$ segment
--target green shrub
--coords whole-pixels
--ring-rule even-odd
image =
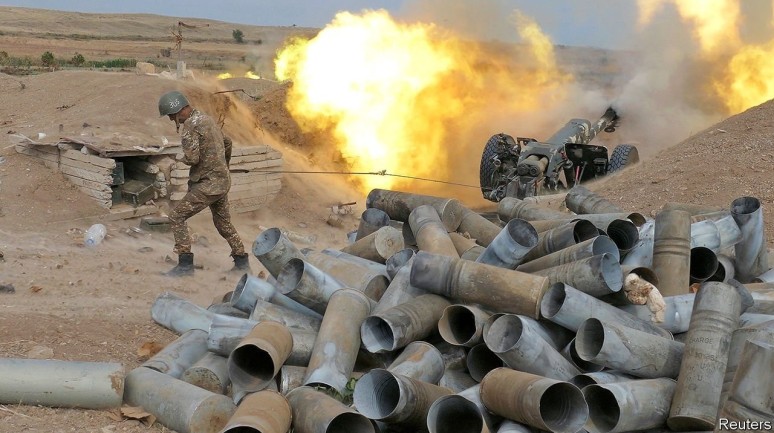
[[[132,68],[136,66],[137,60],[135,59],[110,59],[103,61],[91,61],[90,63],[92,67],[97,68]]]
[[[244,43],[244,38],[243,40],[244,35],[242,31],[238,29],[236,29],[232,31],[232,36],[234,40],[238,43]]]
[[[46,51],[46,52],[42,54],[41,59],[42,65],[46,67],[54,66],[55,62],[55,58],[53,54],[49,51]]]
[[[83,55],[79,53],[75,52],[77,53],[72,57],[71,62],[74,66],[81,66],[85,63],[85,59]]]

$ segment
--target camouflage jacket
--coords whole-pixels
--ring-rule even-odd
[[[231,183],[227,159],[231,152],[231,140],[225,140],[220,129],[211,117],[195,109],[183,125],[181,142],[184,156],[182,161],[190,166],[189,179],[190,189],[195,188],[208,195],[220,195],[229,192]]]

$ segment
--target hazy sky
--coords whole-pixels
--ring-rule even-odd
[[[171,0],[0,0],[0,5],[102,13],[147,13],[177,17],[207,18],[235,23],[258,25],[296,25],[306,27],[324,27],[340,10],[358,12],[364,9],[385,8],[398,18],[431,20],[441,25],[459,28],[485,39],[514,39],[514,29],[506,24],[503,16],[517,9],[536,19],[546,33],[558,44],[612,48],[624,48],[631,35],[635,20],[635,0],[601,0],[585,1],[563,0],[394,0],[390,1],[360,0]]]

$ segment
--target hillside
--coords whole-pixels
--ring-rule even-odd
[[[770,246],[774,245],[774,180],[770,168],[774,160],[774,101],[769,101],[711,126],[683,141],[661,151],[654,156],[629,169],[591,185],[590,188],[618,203],[627,210],[644,212],[651,215],[668,201],[710,205],[728,208],[733,199],[744,196],[758,197],[764,207],[764,220]]]
[[[319,29],[303,28],[290,26],[282,27],[240,25],[213,20],[181,17],[169,17],[146,14],[94,14],[0,6],[0,49],[12,57],[39,59],[44,52],[49,51],[58,59],[68,60],[78,52],[88,60],[133,59],[174,66],[178,58],[173,35],[178,29],[177,22],[182,21],[196,29],[183,28],[182,58],[192,67],[218,71],[236,69],[241,71],[250,70],[260,75],[273,78],[273,55],[289,37],[310,37],[317,33]],[[243,32],[244,43],[240,44],[234,40],[232,32],[237,29]],[[171,50],[169,58],[162,54],[163,50]]]

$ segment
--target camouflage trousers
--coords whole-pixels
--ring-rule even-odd
[[[174,237],[175,243],[174,252],[178,254],[191,252],[191,238],[186,221],[209,206],[213,217],[213,222],[219,234],[227,241],[231,248],[231,254],[235,256],[245,254],[244,245],[231,221],[227,194],[213,196],[205,194],[195,188],[189,188],[188,192],[172,211],[169,216],[170,224]]]

